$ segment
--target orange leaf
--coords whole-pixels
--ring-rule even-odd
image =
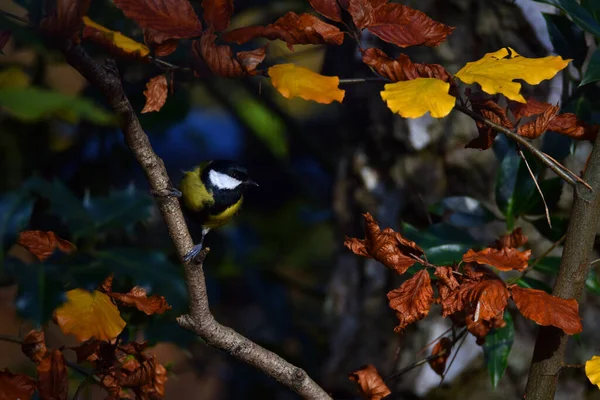
[[[266,50],[268,45],[264,46],[254,50],[244,51],[239,52],[235,55],[237,60],[241,65],[244,71],[249,75],[255,75],[259,73],[256,70],[257,66],[265,59],[266,55]]]
[[[562,330],[569,335],[573,335],[582,332],[582,324],[578,309],[578,302],[574,299],[564,299],[553,296],[541,290],[522,288],[512,284],[511,288],[512,297],[517,307],[523,316],[534,321],[539,325],[547,326],[552,325]]]
[[[47,348],[45,342],[45,336],[43,331],[31,330],[25,337],[23,341],[22,348],[23,353],[31,360],[37,364],[38,364],[47,353]]]
[[[55,37],[72,39],[79,43],[78,34],[83,25],[83,18],[87,13],[91,0],[57,0],[55,10],[40,21],[40,28],[43,32]]]
[[[314,10],[331,20],[341,22],[342,18],[341,8],[337,0],[308,0]]]
[[[72,334],[80,341],[84,341],[93,337],[100,340],[110,340],[118,336],[126,325],[125,321],[121,318],[118,310],[109,297],[105,294],[96,290],[91,292],[80,289],[74,289],[66,293],[68,301],[54,311],[54,320],[65,334]]]
[[[212,25],[215,31],[219,32],[224,30],[229,26],[230,20],[234,10],[233,0],[202,0],[202,7],[204,12],[203,15],[205,22],[210,26]]]
[[[420,64],[412,63],[408,55],[402,54],[396,59],[392,59],[385,54],[382,50],[375,48],[370,48],[363,51],[362,61],[366,64],[375,69],[378,74],[389,79],[394,82],[415,79],[420,77],[431,78],[436,78],[447,82],[451,82],[451,77],[442,65],[436,64]]]
[[[68,375],[67,366],[63,355],[61,351],[55,349],[49,352],[40,362],[37,366],[38,379],[39,381],[38,385],[40,398],[44,400],[63,399],[67,399],[68,391],[69,387],[68,382]]]
[[[300,97],[306,100],[310,100],[324,104],[328,104],[334,101],[342,102],[346,91],[338,89],[339,81],[339,77],[329,77],[318,74],[306,68],[290,64],[278,64],[267,69],[273,85],[279,92],[283,96],[287,98]]]
[[[245,43],[257,37],[264,37],[272,40],[279,39],[285,41],[291,50],[293,44],[333,44],[338,45],[342,44],[345,35],[338,28],[323,21],[309,14],[297,14],[293,12],[289,12],[274,23],[265,27],[259,26],[252,26],[235,29],[222,35],[224,40],[241,44]]]
[[[159,111],[165,103],[167,98],[168,92],[168,87],[166,77],[163,75],[158,75],[158,76],[151,78],[146,85],[146,90],[143,92],[146,98],[146,103],[141,113],[153,112],[154,111]]]
[[[472,110],[493,122],[510,129],[513,129],[513,125],[510,119],[508,118],[506,108],[498,105],[496,101],[492,97],[486,96],[480,93],[471,94],[469,89],[467,94],[472,105]],[[475,148],[483,150],[490,148],[497,134],[497,132],[487,125],[476,120],[476,124],[479,133],[479,137],[470,141],[465,147],[468,148]]]
[[[479,264],[486,264],[494,267],[499,270],[504,271],[514,270],[521,271],[527,268],[529,258],[531,255],[531,250],[527,250],[522,252],[514,248],[510,248],[506,247],[501,249],[489,248],[476,252],[471,249],[465,254],[463,256],[463,261],[468,262],[476,262]]]
[[[530,139],[534,139],[538,137],[544,133],[548,128],[551,121],[558,113],[560,107],[558,106],[551,106],[546,109],[543,114],[539,115],[532,121],[519,126],[518,131],[517,131],[519,135]]]
[[[372,364],[370,364],[362,368],[349,374],[349,379],[357,383],[361,392],[361,394],[370,400],[379,400],[391,394],[390,390],[384,382],[377,370]]]
[[[54,232],[48,231],[49,232],[39,231],[24,231],[19,234],[17,242],[37,257],[40,261],[44,261],[52,255],[56,249],[65,253],[72,253],[76,249],[75,245],[68,241],[57,236]]]
[[[497,249],[501,249],[506,247],[511,248],[517,248],[527,243],[529,239],[522,232],[522,228],[519,227],[515,229],[510,234],[506,235],[502,235],[499,239],[495,241],[494,245]]]
[[[36,381],[32,378],[23,374],[14,374],[5,369],[4,371],[0,371],[0,400],[13,400],[17,399],[22,400],[29,400],[32,396],[36,389]]]
[[[155,55],[163,57],[168,55],[174,52],[179,44],[179,40],[175,39],[171,39],[170,36],[151,28],[147,28],[143,30],[144,36],[144,40],[146,45],[150,47]]]
[[[364,214],[366,220],[365,239],[349,238],[345,239],[344,245],[357,255],[373,258],[398,273],[402,274],[417,261],[413,256],[419,257],[424,254],[423,250],[415,243],[402,237],[399,233],[395,232],[390,228],[381,231],[380,227],[370,214]]]
[[[431,356],[439,356],[431,359],[428,362],[430,366],[438,375],[443,376],[447,361],[451,353],[452,345],[453,345],[452,340],[446,337],[443,337],[436,343],[431,352]]]
[[[477,338],[476,344],[481,345],[485,344],[485,339],[487,335],[491,330],[500,328],[504,327],[506,323],[503,318],[503,312],[495,317],[488,321],[480,319],[476,321],[474,319],[474,315],[470,314],[465,317],[465,324],[468,330],[471,334]]]
[[[398,288],[391,291],[387,294],[389,302],[389,306],[396,311],[396,315],[400,321],[399,325],[395,328],[395,332],[400,332],[408,325],[427,316],[433,302],[433,291],[428,271],[424,269],[415,274]]]
[[[164,38],[176,39],[193,37],[202,35],[202,26],[192,6],[188,0],[114,0],[114,4],[121,9],[127,17],[133,19],[140,27],[153,29],[164,34]]]
[[[124,294],[111,292],[108,295],[118,301],[128,306],[134,307],[148,315],[161,314],[172,308],[166,301],[164,297],[155,295],[148,297],[146,291],[142,287],[136,286],[128,293]]]
[[[367,27],[369,31],[383,40],[394,44],[400,47],[406,47],[419,45],[436,46],[442,43],[446,38],[455,28],[443,24],[435,21],[428,17],[425,13],[397,3],[390,3],[379,6],[375,9],[372,14],[370,23]]]
[[[383,5],[387,3],[387,0],[350,0],[349,3],[348,12],[351,14],[353,21],[357,28],[362,29],[372,24],[373,20],[374,12],[376,8]]]

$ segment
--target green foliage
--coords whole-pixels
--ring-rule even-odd
[[[514,325],[511,314],[505,310],[504,315],[505,327],[493,330],[486,336],[486,340],[483,346],[484,357],[493,387],[497,386],[505,371],[508,363],[508,359],[514,340]]]

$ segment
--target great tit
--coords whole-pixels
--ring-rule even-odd
[[[191,251],[184,257],[185,263],[198,255],[202,249],[205,236],[211,229],[222,226],[231,220],[238,212],[243,202],[243,195],[249,186],[258,186],[257,183],[249,179],[246,168],[231,161],[222,160],[206,161],[192,170],[184,172],[184,176],[180,184],[179,190],[173,189],[170,194],[179,198],[188,217],[202,226],[202,236],[199,244],[195,245]]]

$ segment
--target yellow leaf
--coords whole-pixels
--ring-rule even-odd
[[[338,88],[339,82],[339,78],[334,76],[330,77],[324,76],[314,72],[306,68],[291,64],[278,64],[268,69],[268,73],[271,79],[273,86],[286,98],[300,97],[306,100],[312,100],[319,103],[328,104],[334,101],[343,102],[345,91]]]
[[[389,109],[405,118],[417,118],[422,116],[429,111],[432,117],[439,118],[445,117],[453,108],[455,104],[456,98],[448,94],[449,87],[449,83],[433,78],[419,78],[411,80],[395,82],[384,86],[384,91],[381,92],[381,97],[386,102]]]
[[[0,88],[24,88],[30,86],[30,79],[28,75],[20,68],[16,67],[9,67],[0,72]]]
[[[588,360],[585,365],[585,371],[586,375],[592,384],[598,385],[600,389],[600,356],[593,356],[592,359]]]
[[[478,61],[468,63],[456,73],[455,77],[468,84],[477,82],[485,93],[492,94],[501,93],[511,100],[526,103],[524,97],[520,94],[521,84],[513,80],[520,79],[534,86],[544,80],[553,78],[558,72],[566,67],[571,60],[566,60],[558,56],[551,56],[540,58],[527,58],[521,56],[511,48],[503,48],[493,53],[488,53]]]
[[[118,336],[126,325],[125,321],[120,316],[119,311],[107,295],[96,290],[92,292],[80,289],[74,289],[66,293],[67,298],[67,302],[55,310],[54,315],[54,320],[65,334],[72,334],[80,341],[84,341],[93,337],[99,340],[110,340]]]
[[[116,31],[113,31],[95,22],[88,17],[84,15],[83,20],[85,27],[83,37],[97,42],[102,45],[113,47],[128,54],[144,57],[150,53],[148,47]]]

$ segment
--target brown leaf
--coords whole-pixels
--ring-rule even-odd
[[[272,40],[279,39],[285,41],[291,50],[293,44],[333,44],[338,45],[342,44],[345,35],[338,28],[323,21],[309,14],[297,14],[293,12],[289,12],[274,23],[266,26],[267,27],[257,26],[245,27],[233,30],[224,34],[223,39],[227,41],[242,44],[258,37],[264,37]]]
[[[387,3],[387,0],[350,0],[349,3],[348,12],[351,14],[353,21],[357,28],[362,29],[372,24],[373,20],[374,12],[376,8],[383,5]]]
[[[455,270],[451,267],[447,266],[442,266],[435,269],[434,275],[439,278],[439,280],[443,285],[448,287],[450,290],[454,290],[458,288],[459,284],[453,272]]]
[[[24,354],[31,360],[37,364],[46,356],[48,350],[45,343],[45,336],[43,331],[32,330],[26,335],[24,339],[21,347]]]
[[[309,2],[315,11],[316,11],[327,18],[334,21],[341,22],[342,20],[342,14],[340,6],[337,0],[309,0]]]
[[[446,337],[443,337],[436,343],[431,352],[431,356],[439,356],[428,361],[429,365],[438,375],[443,376],[448,358],[450,356],[453,343],[451,339]]]
[[[508,235],[502,235],[499,239],[495,241],[494,246],[495,248],[500,249],[507,247],[510,248],[517,248],[522,246],[528,242],[528,238],[522,232],[522,228],[519,227],[515,229]]]
[[[100,286],[96,289],[104,293],[108,293],[112,292],[112,285],[114,276],[112,273],[108,276],[107,276]]]
[[[82,343],[80,346],[70,348],[75,351],[77,356],[77,363],[81,363],[87,361],[93,365],[95,370],[106,370],[114,366],[116,359],[115,350],[117,346],[112,344],[109,342],[101,340],[92,339]]]
[[[55,349],[49,352],[41,361],[37,366],[38,378],[39,381],[38,386],[41,400],[66,400],[68,395],[68,375],[67,366],[63,355],[61,351]]]
[[[256,67],[266,58],[266,50],[268,45],[264,46],[254,50],[237,52],[236,57],[241,66],[248,75],[253,75],[257,74]]]
[[[345,239],[344,245],[357,255],[373,258],[402,275],[411,266],[417,261],[411,255],[419,257],[424,254],[423,250],[415,243],[402,237],[399,233],[395,232],[389,227],[382,231],[377,223],[369,213],[364,214],[366,221],[365,239],[349,238]]]
[[[538,137],[544,133],[548,128],[551,121],[558,113],[560,107],[558,106],[551,106],[546,109],[543,114],[541,114],[532,121],[524,124],[519,127],[517,131],[519,135],[530,139],[534,139]]]
[[[467,94],[471,102],[473,111],[491,121],[507,128],[513,129],[513,124],[507,115],[507,110],[497,104],[493,97],[486,96],[479,93],[471,95],[469,90]],[[476,124],[479,133],[479,137],[470,141],[465,147],[468,148],[475,148],[483,150],[490,148],[497,134],[497,132],[487,125],[476,120]]]
[[[148,341],[140,343],[136,342],[131,342],[124,344],[120,345],[119,348],[122,351],[130,355],[140,355],[147,348],[148,344]]]
[[[163,33],[151,28],[143,29],[144,36],[144,40],[147,46],[150,47],[156,56],[164,57],[174,52],[179,44],[179,40],[175,39],[171,39],[169,35]]]
[[[146,103],[141,113],[145,113],[149,112],[158,111],[162,108],[166,101],[168,93],[168,87],[166,77],[163,75],[159,75],[150,79],[146,85],[146,89],[143,93],[146,98]]]
[[[202,0],[202,7],[204,11],[203,16],[205,21],[208,25],[213,27],[215,31],[219,32],[224,30],[229,26],[230,20],[234,10],[233,0]]]
[[[79,33],[83,25],[83,18],[87,13],[91,0],[57,0],[55,10],[40,21],[40,28],[44,33],[54,37],[73,39],[75,42],[79,42]]]
[[[499,270],[504,271],[514,270],[521,271],[527,268],[529,258],[531,255],[531,250],[527,250],[522,252],[514,248],[505,247],[500,249],[491,248],[487,248],[481,251],[476,252],[471,249],[463,255],[463,261],[468,262],[476,262],[480,264],[486,264],[494,267]]]
[[[139,363],[139,368],[132,372],[131,374],[120,377],[118,382],[120,386],[127,387],[138,387],[146,385],[151,384],[156,370],[155,365],[157,362],[153,355],[152,358],[149,359],[140,364]]]
[[[9,30],[0,30],[0,53],[4,48],[6,44],[7,44],[11,37],[12,32]]]
[[[163,41],[167,39],[176,39],[196,37],[202,35],[202,26],[192,6],[188,0],[114,0],[114,4],[121,9],[127,17],[132,19],[142,28],[151,28],[163,34]]]
[[[534,321],[539,325],[547,326],[552,325],[562,330],[569,335],[573,335],[582,332],[582,324],[578,309],[578,302],[574,299],[564,299],[553,296],[541,290],[522,288],[513,284],[510,288],[514,302],[523,316]]]
[[[5,369],[4,371],[0,371],[0,400],[29,400],[32,396],[36,389],[36,381],[32,378],[23,374],[14,374]]]
[[[165,297],[154,295],[147,297],[146,291],[142,287],[136,286],[128,293],[126,294],[112,292],[107,294],[111,297],[125,305],[135,307],[148,315],[161,314],[172,308],[166,301]]]
[[[433,302],[433,291],[428,271],[424,269],[415,274],[398,288],[391,291],[387,294],[389,302],[389,306],[396,311],[396,315],[400,321],[399,325],[395,328],[395,332],[400,332],[408,325],[427,316]]]
[[[376,368],[371,364],[370,364],[362,368],[349,374],[349,379],[357,383],[361,394],[366,398],[370,400],[379,400],[391,394],[391,392],[379,374]]]
[[[503,312],[495,317],[488,321],[480,319],[476,321],[474,319],[474,315],[472,314],[467,315],[465,319],[465,324],[468,330],[471,334],[477,338],[476,344],[483,345],[485,342],[485,338],[491,330],[500,328],[504,327],[506,323],[503,318]]]
[[[370,48],[363,51],[362,61],[366,64],[375,69],[378,74],[393,81],[402,81],[415,79],[420,77],[427,78],[436,78],[447,82],[451,82],[451,77],[442,65],[434,64],[416,64],[411,62],[410,58],[406,55],[402,54],[394,60],[381,50],[376,48]]]
[[[446,38],[455,28],[443,24],[435,21],[428,17],[425,13],[397,3],[389,3],[377,7],[373,12],[371,16],[371,22],[367,27],[369,31],[383,40],[394,44],[400,47],[406,47],[419,45],[436,46],[442,43]]]
[[[41,261],[43,261],[50,257],[54,252],[57,249],[62,252],[67,253],[71,253],[76,250],[75,245],[68,241],[57,236],[54,232],[48,231],[49,232],[39,231],[24,231],[19,234],[18,240],[18,244],[24,247],[33,254]]]

